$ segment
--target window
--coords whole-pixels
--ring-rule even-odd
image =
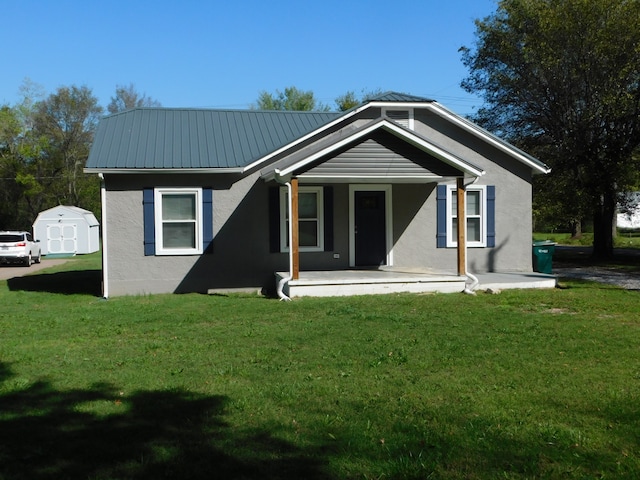
[[[495,247],[495,186],[469,186],[466,190],[466,208],[467,242],[468,247]],[[457,247],[457,230],[459,223],[457,217],[457,198],[455,185],[438,185],[436,198],[437,204],[437,248]]]
[[[466,194],[466,198],[467,238],[468,245],[484,246],[483,232],[484,232],[483,224],[484,216],[482,213],[485,208],[482,208],[484,195],[482,195],[482,190],[471,189],[467,189]],[[454,246],[457,242],[458,229],[457,208],[457,194],[455,189],[450,190],[451,200],[451,229],[450,227],[451,237],[450,241]]]
[[[324,251],[324,210],[323,187],[317,186],[301,186],[298,190],[298,211],[299,245],[300,251]],[[280,190],[280,250],[284,252],[289,250],[289,221],[288,192],[287,188],[283,187]]]
[[[199,254],[203,253],[202,228],[202,189],[163,189],[155,189],[155,231],[156,255],[178,255]]]

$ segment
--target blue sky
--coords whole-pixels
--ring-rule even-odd
[[[348,91],[392,90],[433,98],[460,114],[472,113],[482,102],[464,91],[458,86],[467,73],[458,51],[461,46],[472,46],[474,41],[474,19],[486,17],[496,9],[495,0],[315,0],[224,0],[139,1],[133,0],[0,0],[3,20],[0,35],[3,52],[0,79],[0,103],[15,104],[19,98],[19,88],[26,77],[41,85],[47,95],[60,86],[87,85],[105,107],[118,85],[134,84],[137,89],[169,107],[248,108],[263,90],[274,92],[290,86],[313,91],[317,99],[334,107],[334,99]]]

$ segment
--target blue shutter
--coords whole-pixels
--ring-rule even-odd
[[[447,219],[446,215],[447,185],[438,185],[436,198],[437,206],[437,248],[446,248],[447,244]]]
[[[487,197],[486,201],[487,229],[487,247],[495,247],[495,186],[486,186],[486,193]]]
[[[333,186],[325,186],[323,189],[323,200],[324,222],[324,251],[334,251],[334,230],[333,207]]]
[[[154,198],[154,192],[153,188],[145,188],[143,191],[143,218],[144,240],[143,239],[144,247],[144,256],[150,256],[155,255],[155,231]]]
[[[202,212],[203,218],[203,253],[208,254],[213,253],[213,192],[212,188],[203,188],[203,208]]]

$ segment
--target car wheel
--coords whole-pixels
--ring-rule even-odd
[[[36,265],[37,264],[41,263],[41,252],[38,252],[38,254],[34,261],[35,261]]]
[[[31,263],[32,258],[30,253],[27,258],[26,256],[25,263],[24,267],[30,267],[32,262]]]

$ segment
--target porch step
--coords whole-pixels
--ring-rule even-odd
[[[423,293],[430,292],[451,293],[464,291],[466,278],[455,275],[441,275],[409,273],[374,270],[348,270],[346,271],[333,271],[301,272],[299,280],[291,280],[285,285],[284,292],[288,297],[316,296],[317,297],[399,293]],[[276,272],[276,286],[282,278],[288,277],[288,272]]]

